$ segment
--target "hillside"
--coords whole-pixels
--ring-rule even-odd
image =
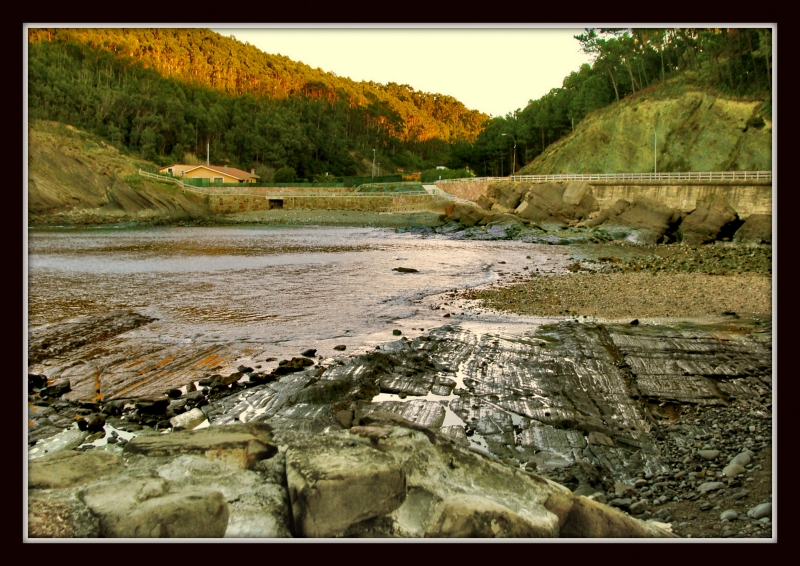
[[[682,76],[623,99],[589,115],[576,126],[575,131],[547,147],[543,153],[519,170],[519,174],[653,172],[654,154],[653,123],[657,128],[656,148],[658,172],[686,171],[772,170],[772,133],[771,108],[766,98],[739,99],[721,95]]]
[[[122,153],[97,137],[67,125],[50,122],[33,121],[29,126],[28,185],[28,222],[34,225],[61,224],[85,224],[136,221],[158,222],[201,221],[210,218],[210,213],[202,198],[189,193],[185,195],[174,186],[149,182],[136,175],[139,167],[153,168],[153,164]]]
[[[70,42],[136,60],[158,71],[161,76],[174,78],[186,83],[223,91],[232,96],[246,94],[273,99],[300,97],[331,102],[344,101],[350,106],[368,108],[372,118],[389,129],[390,134],[405,142],[423,142],[436,139],[448,142],[459,140],[474,141],[488,116],[476,110],[470,110],[452,96],[417,91],[411,86],[392,83],[356,82],[278,55],[265,53],[253,46],[205,29],[149,29],[145,28],[79,29],[30,29],[29,38],[30,43],[51,42]]]

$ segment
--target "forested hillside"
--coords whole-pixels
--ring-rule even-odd
[[[581,122],[588,117],[607,112],[615,113],[620,139],[625,139],[626,121],[635,115],[619,115],[615,106],[629,99],[673,99],[687,92],[702,93],[710,99],[758,103],[759,113],[771,119],[772,43],[771,29],[766,28],[732,29],[643,29],[588,29],[576,38],[585,52],[593,56],[593,63],[585,65],[565,78],[562,85],[517,111],[489,121],[474,143],[455,142],[448,167],[468,167],[481,175],[508,175],[515,161],[517,170],[550,149],[550,145],[578,130]],[[622,155],[616,160],[592,160],[590,154],[598,149],[609,152],[626,149],[617,145],[606,146],[601,137],[592,140],[595,145],[571,146],[574,155],[584,152],[583,161],[569,162],[576,166],[605,167],[637,167],[631,170],[652,170],[652,159],[625,160]],[[707,161],[725,163],[730,151],[729,142],[722,140],[722,155],[709,155]],[[696,133],[712,123],[697,123],[697,114],[690,127]],[[641,137],[639,130],[646,126],[633,119],[634,137]],[[551,172],[547,166],[555,161],[541,161],[537,171]],[[668,166],[683,167],[676,157]],[[559,166],[559,171],[568,164],[565,159]],[[728,165],[734,167],[737,162],[734,158]],[[734,132],[733,144],[739,136]],[[706,151],[715,151],[711,146]]]
[[[255,167],[267,178],[271,170],[289,165],[305,178],[326,173],[340,175],[359,173],[371,159],[375,148],[385,172],[397,168],[424,169],[447,159],[451,142],[474,140],[488,116],[467,108],[450,96],[417,92],[410,85],[358,83],[277,55],[266,54],[251,46],[206,30],[192,29],[29,29],[29,108],[31,117],[74,124],[105,137],[122,147],[138,151],[147,159],[162,163],[182,160],[186,152],[205,154],[206,143],[211,143],[215,161],[227,161],[246,170]]]
[[[245,169],[255,168],[262,180],[270,180],[275,169],[292,168],[300,178],[368,173],[374,157],[383,172],[417,171],[444,164],[453,169],[467,168],[478,175],[503,176],[521,170],[582,172],[648,171],[652,163],[639,148],[648,140],[647,127],[661,131],[662,171],[704,167],[749,167],[770,162],[769,125],[771,120],[772,38],[770,28],[588,29],[575,39],[594,60],[564,78],[562,86],[506,116],[493,118],[466,108],[452,97],[415,91],[411,86],[350,81],[277,55],[263,53],[251,45],[202,29],[136,29],[29,29],[29,112],[32,119],[53,120],[78,126],[158,164],[205,158],[206,143],[210,143],[212,160]],[[591,136],[577,135],[593,117],[606,113],[616,122],[598,120]],[[729,110],[710,111],[716,101],[730,101]],[[644,109],[638,119],[622,111]],[[717,125],[703,121],[719,119],[719,111],[726,116]],[[533,64],[520,66],[520,72],[533,72]]]

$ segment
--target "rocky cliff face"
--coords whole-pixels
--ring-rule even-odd
[[[770,114],[764,110],[764,100],[735,100],[719,97],[695,87],[668,84],[652,91],[639,93],[586,117],[571,134],[548,147],[545,152],[520,170],[519,174],[652,172],[654,168],[654,125],[656,132],[656,146],[657,168],[659,172],[686,171],[772,170],[772,126]]]
[[[207,219],[211,215],[204,198],[177,190],[171,186],[147,181],[137,175],[138,169],[153,165],[123,154],[96,137],[71,127],[53,122],[33,122],[29,128],[28,182],[28,221],[33,224],[101,223],[163,220],[174,221]]]

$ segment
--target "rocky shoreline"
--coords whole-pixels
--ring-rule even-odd
[[[451,324],[409,341],[404,338],[351,360],[321,359],[311,351],[282,362],[271,373],[244,367],[229,375],[212,375],[154,398],[66,401],[69,379],[50,384],[44,376],[29,375],[29,459],[43,464],[70,455],[109,452],[118,456],[113,469],[131,470],[130,447],[149,438],[175,439],[181,430],[207,426],[209,430],[264,423],[279,435],[309,435],[335,443],[354,434],[372,443],[410,434],[446,439],[449,449],[477,455],[482,466],[551,479],[596,503],[608,503],[628,516],[666,524],[678,535],[770,537],[771,474],[771,332],[768,325],[738,320],[734,324],[666,326],[563,322],[542,326],[531,335],[477,334]],[[369,520],[324,533],[333,536],[434,536],[442,522],[430,515],[424,531],[404,531],[394,511],[383,507]],[[68,493],[32,487],[29,496],[44,507],[30,513],[41,523],[54,499],[73,501],[68,523],[85,511],[87,486]],[[279,508],[265,513],[273,519],[295,511],[284,491],[270,499]],[[534,536],[530,521],[502,533],[507,536]],[[470,515],[444,495],[436,495],[438,518],[451,505]],[[475,523],[462,536],[492,536]],[[289,526],[263,534],[230,536],[289,536]],[[735,457],[743,466],[732,474],[726,466]],[[491,516],[511,517],[506,510],[493,509]],[[104,517],[97,507],[91,507],[91,517]],[[94,344],[74,345],[74,354]],[[165,450],[174,457],[184,453],[177,448]],[[147,477],[165,477],[148,468]],[[107,333],[97,333],[97,341],[107,340]],[[103,536],[123,536],[99,529]],[[229,507],[237,498],[226,494]],[[483,510],[488,503],[471,501]],[[163,492],[179,493],[175,486]]]
[[[577,230],[567,274],[538,273],[535,268],[489,289],[444,293],[429,308],[444,309],[443,325],[410,339],[403,336],[366,354],[347,356],[344,344],[324,353],[311,348],[283,360],[270,358],[223,373],[210,367],[200,379],[181,378],[188,364],[215,359],[213,351],[182,352],[180,347],[148,357],[146,370],[157,369],[163,356],[189,356],[145,396],[125,396],[141,369],[124,370],[116,386],[107,374],[87,381],[70,368],[91,367],[100,352],[111,360],[147,358],[145,353],[120,349],[119,337],[154,320],[126,310],[57,323],[30,332],[28,389],[29,537],[227,536],[232,537],[335,537],[648,536],[772,538],[772,396],[771,247],[762,245],[634,245],[620,241],[582,245],[587,230]],[[462,238],[464,227],[450,224],[440,227],[417,227],[412,232]],[[511,223],[475,231],[500,240],[523,234]],[[518,321],[518,325],[486,324],[463,313],[498,312],[498,320]],[[78,483],[47,483],[53,474]],[[203,493],[191,501],[187,484]],[[218,441],[223,430],[239,440]],[[509,496],[508,482],[521,492]]]

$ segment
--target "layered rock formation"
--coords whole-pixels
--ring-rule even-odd
[[[499,464],[461,448],[442,435],[419,432],[407,424],[389,419],[344,431],[310,434],[284,430],[273,434],[267,424],[235,425],[132,439],[121,455],[100,451],[81,453],[69,451],[33,460],[29,467],[29,537],[181,538],[216,537],[445,537],[449,538],[500,537],[668,537],[670,532],[573,493],[549,480]],[[259,447],[254,458],[242,458],[240,454],[249,454],[254,443]]]

